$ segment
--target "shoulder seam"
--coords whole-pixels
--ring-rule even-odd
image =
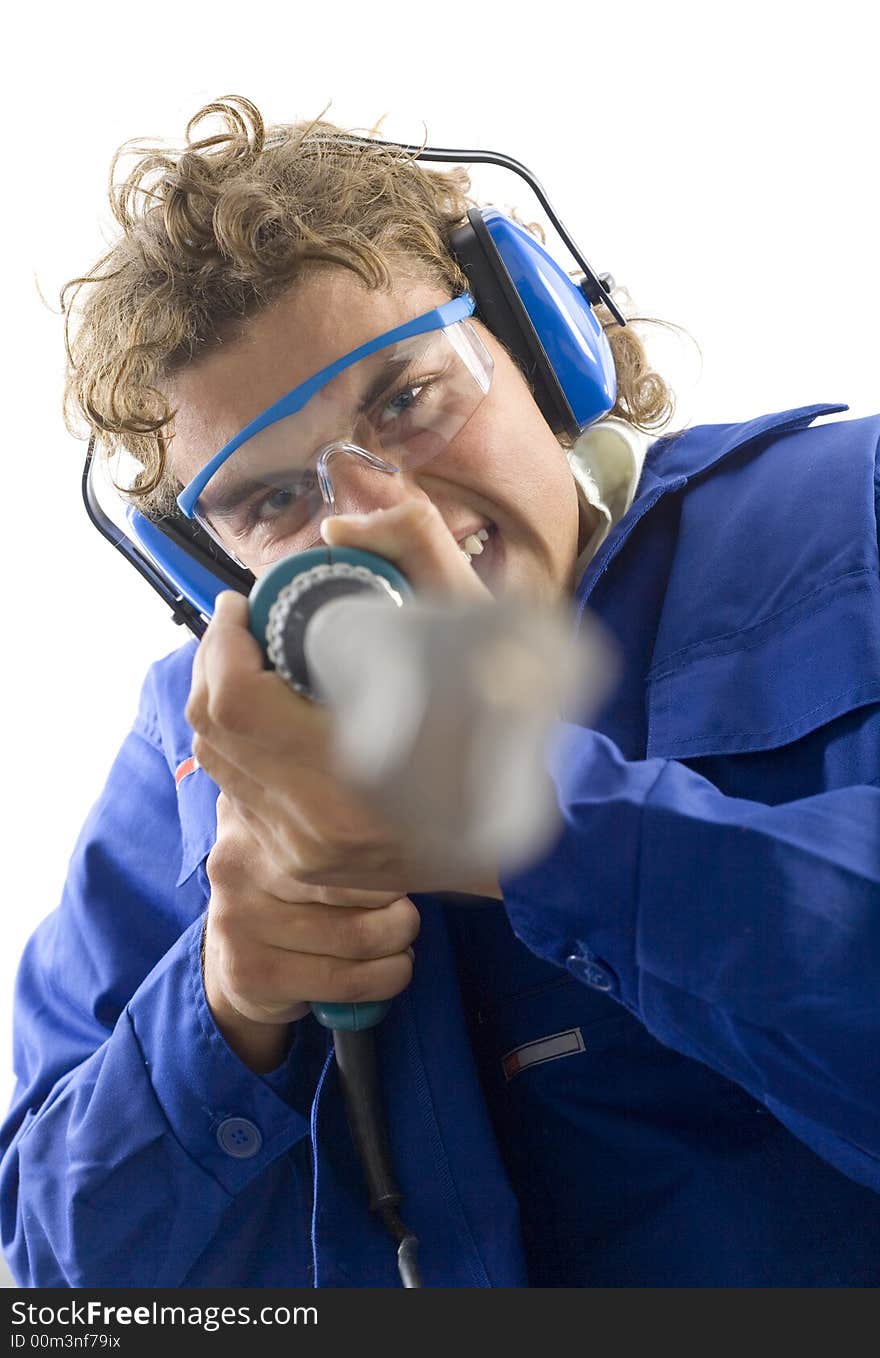
[[[138,712],[132,725],[132,733],[138,735],[162,755],[166,762],[165,753],[161,738],[160,728],[156,719],[151,724],[145,720],[142,713]]]

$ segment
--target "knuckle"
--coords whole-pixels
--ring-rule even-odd
[[[264,1003],[272,997],[275,991],[275,968],[269,954],[264,950],[237,947],[229,951],[225,959],[225,973],[228,984],[234,994],[258,1003]]]
[[[192,692],[185,706],[185,717],[190,726],[196,731],[200,730],[204,726],[205,714],[205,706],[201,694]]]
[[[214,894],[211,899],[209,908],[206,944],[221,958],[233,957],[247,946],[247,939],[243,935],[236,906],[238,899],[238,895],[226,896]]]
[[[400,525],[406,530],[416,532],[433,529],[444,522],[437,506],[430,499],[412,499],[401,506],[400,515]]]
[[[367,960],[383,956],[388,949],[386,945],[387,927],[383,929],[381,920],[377,921],[377,912],[366,909],[353,908],[340,913],[340,930],[343,955],[360,960]]]
[[[357,1003],[379,998],[371,981],[369,970],[362,963],[343,967],[337,971],[335,980],[336,1000],[343,1003]]]
[[[346,1003],[358,1003],[389,998],[406,988],[412,977],[412,960],[405,952],[392,958],[379,961],[361,961],[342,964],[336,971],[334,980],[335,1000]]]
[[[237,849],[229,839],[221,838],[216,841],[209,852],[206,862],[206,870],[209,881],[212,885],[219,888],[237,885],[241,875],[241,860]]]
[[[211,748],[205,737],[204,733],[200,731],[195,727],[192,742],[192,753],[198,762],[202,767],[206,767],[210,760]]]
[[[207,719],[212,726],[239,735],[246,734],[250,728],[251,714],[251,705],[237,687],[222,685],[210,694],[207,703]]]
[[[392,957],[410,944],[419,933],[420,917],[416,908],[404,898],[400,901],[394,900],[382,909],[356,908],[342,912],[341,924],[345,956],[363,960],[371,960]]]

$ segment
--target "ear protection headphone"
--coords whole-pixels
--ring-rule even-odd
[[[449,247],[468,280],[468,287],[476,302],[476,315],[506,348],[522,369],[541,412],[555,433],[574,437],[609,413],[616,399],[616,378],[610,346],[593,308],[602,303],[622,327],[627,323],[610,295],[615,283],[610,274],[596,275],[557,216],[538,181],[524,165],[500,153],[420,147],[352,138],[345,143],[353,147],[378,145],[413,154],[414,159],[452,164],[478,163],[499,165],[526,180],[582,274],[576,283],[529,232],[494,208],[470,209],[466,222],[451,234]],[[249,594],[255,578],[231,560],[196,523],[179,514],[151,521],[129,504],[125,512],[129,535],[122,533],[101,508],[93,481],[95,437],[90,442],[83,475],[83,496],[91,522],[123,554],[171,608],[175,621],[185,623],[198,638],[204,632],[218,592],[230,588]]]

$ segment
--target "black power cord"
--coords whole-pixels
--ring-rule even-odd
[[[335,1054],[352,1141],[363,1166],[371,1210],[377,1213],[398,1245],[398,1267],[403,1287],[422,1287],[417,1263],[418,1239],[402,1222],[397,1210],[402,1200],[402,1195],[395,1179],[378,1082],[374,1028],[361,1030],[333,1030]]]

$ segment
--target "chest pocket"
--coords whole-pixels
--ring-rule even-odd
[[[689,486],[683,498],[679,544],[669,579],[647,683],[647,755],[696,760],[706,757],[750,755],[787,746],[856,710],[880,702],[880,581],[874,489],[878,420],[860,420],[796,431],[730,460],[705,479]],[[867,781],[867,770],[846,773],[847,780]]]
[[[629,1035],[643,1029],[640,1021],[609,996],[593,990],[564,973],[544,984],[509,996],[499,1002],[481,1006],[474,1015],[474,1043],[482,1069],[499,1083],[527,1077],[546,1079],[543,1068],[553,1065],[552,1076],[565,1080],[567,1074],[575,1079],[604,1054],[625,1044]]]
[[[446,918],[457,961],[458,974],[474,1050],[484,1079],[489,1085],[543,1075],[553,1063],[556,1076],[575,1071],[592,1062],[598,1054],[623,1043],[628,1032],[643,1030],[640,1022],[609,995],[579,982],[566,972],[532,953],[516,938],[502,905],[495,903],[446,910]]]
[[[744,1136],[742,1126],[754,1117],[755,1100],[710,1068],[660,1044],[634,1015],[610,998],[564,974],[541,985],[505,995],[471,1014],[472,1046],[491,1113],[521,1204],[526,1202],[539,1181],[544,1185],[539,1194],[568,1192],[555,1181],[569,1180],[575,1146],[590,1146],[593,1154],[613,1161],[623,1153],[650,1159],[657,1153],[667,1162],[690,1142],[688,1128],[698,1127],[700,1136],[721,1143]]]

